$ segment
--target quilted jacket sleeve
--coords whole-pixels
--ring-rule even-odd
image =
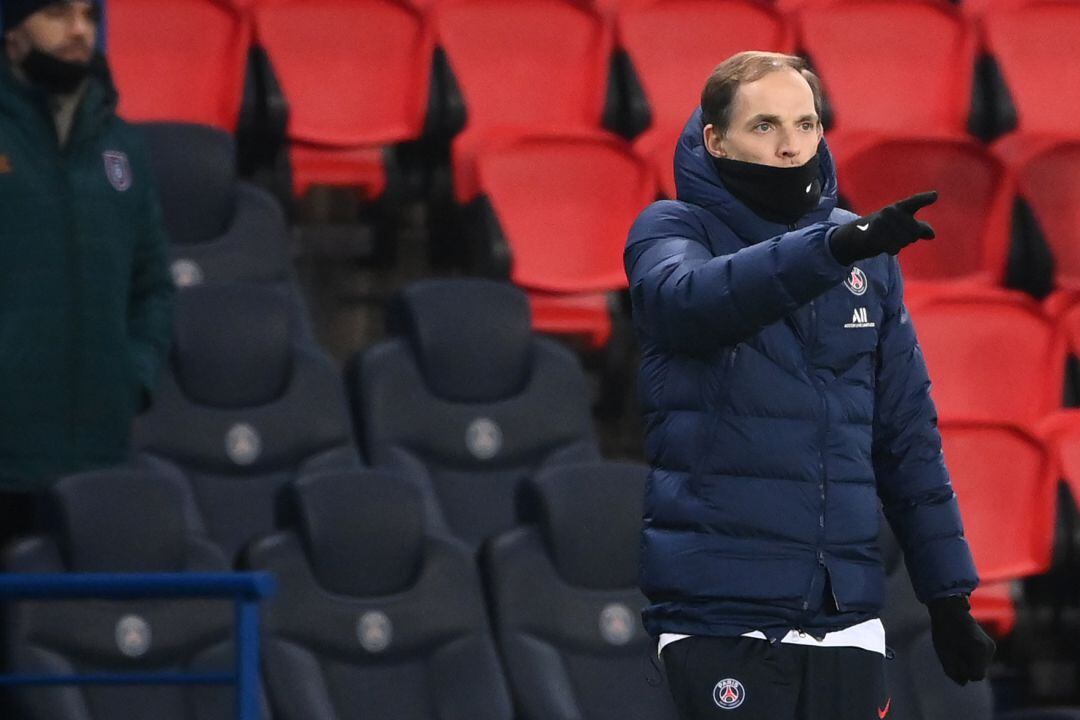
[[[820,223],[792,231],[726,255],[714,256],[707,245],[705,229],[698,218],[678,202],[657,202],[644,211],[631,229],[623,261],[630,287],[635,325],[652,341],[672,352],[703,353],[742,341],[768,325],[774,323],[843,280],[850,269],[834,260],[825,242],[833,223]]]
[[[978,585],[978,578],[969,547],[964,537],[959,508],[944,462],[936,411],[930,395],[930,381],[911,321],[903,302],[903,283],[897,259],[890,258],[890,287],[886,301],[885,314],[879,337],[874,423],[873,460],[878,490],[886,516],[902,546],[916,595],[924,603],[932,599],[953,594],[968,594]]]
[[[142,204],[142,230],[134,253],[128,317],[129,337],[136,374],[140,389],[142,410],[148,405],[155,389],[158,377],[166,360],[171,340],[173,302],[175,290],[168,264],[168,241],[156,192],[152,184],[147,183]]]

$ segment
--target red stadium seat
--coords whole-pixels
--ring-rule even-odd
[[[919,212],[919,217],[932,223],[938,239],[917,243],[900,254],[905,279],[990,286],[999,284],[1004,275],[1009,241],[1009,216],[1014,195],[1014,181],[1001,162],[974,142],[959,140],[894,138],[864,147],[839,163],[840,190],[856,213],[865,214],[920,191],[935,189],[940,193],[937,203]]]
[[[609,140],[528,137],[480,155],[477,168],[481,191],[489,200],[513,257],[511,280],[529,292],[536,316],[534,322],[538,330],[588,336],[596,346],[610,334],[608,309],[602,294],[627,287],[621,256],[628,231],[638,213],[656,196],[655,182],[647,166],[617,141]]]
[[[569,0],[456,0],[435,4],[433,16],[439,40],[464,99],[467,123],[463,133],[453,142],[452,157],[455,196],[462,203],[472,200],[477,194],[475,159],[492,138],[504,139],[529,134],[559,134],[600,129],[605,102],[612,36],[602,16],[589,5]]]
[[[356,186],[367,199],[378,199],[386,185],[386,171],[382,157],[383,148],[420,138],[426,119],[434,46],[433,36],[421,12],[404,0],[259,0],[254,9],[257,39],[269,56],[290,107],[288,134],[295,192],[299,197],[312,185]]]
[[[1065,354],[1064,341],[1035,302],[1017,293],[1003,294],[996,299],[985,298],[939,297],[909,308],[933,383],[932,395],[943,422],[968,421],[1000,423],[1032,429],[1046,416],[1060,406],[1063,389]]]
[[[120,94],[119,114],[131,121],[176,121],[209,125],[231,132],[236,130],[243,93],[247,56],[251,43],[251,27],[247,17],[227,3],[210,0],[108,0],[109,62]]]
[[[966,536],[971,548],[981,580],[986,583],[1019,578],[1044,572],[1050,568],[1054,534],[1057,482],[1048,454],[1038,440],[1019,429],[998,425],[942,422],[941,429],[945,460],[958,498]]]
[[[1033,211],[1048,247],[1053,255],[1056,288],[1075,296],[1080,295],[1080,139],[1075,141],[1058,143],[1027,161],[1018,171],[1018,191]]]
[[[1040,433],[1050,451],[1055,464],[1055,476],[1065,481],[1075,502],[1080,502],[1080,409],[1068,408],[1048,416],[1040,426]],[[1080,344],[1080,339],[1073,337],[1070,344]],[[1075,348],[1071,351],[1076,354]]]
[[[834,114],[834,125],[828,138],[835,155],[841,156],[856,148],[864,135],[965,137],[976,61],[977,35],[952,4],[932,0],[860,0],[805,7],[799,15],[802,45],[820,77]]]
[[[1012,163],[1019,166],[1029,157],[1062,137],[1080,137],[1075,118],[1080,111],[1080,63],[1071,60],[1080,44],[1080,3],[1066,2],[1032,2],[1019,7],[1005,7],[990,9],[983,17],[984,40],[988,50],[996,58],[1016,109],[1018,122],[1016,131],[1000,139],[994,149]]]
[[[975,618],[989,634],[997,638],[1001,638],[1009,634],[1016,625],[1016,608],[1013,599],[1013,582],[1008,582],[982,583],[972,594],[970,598],[972,613]]]
[[[755,49],[789,53],[794,51],[794,37],[784,20],[774,8],[749,0],[669,0],[662,2],[625,4],[617,15],[617,39],[633,64],[651,110],[652,125],[635,143],[635,151],[651,163],[666,194],[674,198],[672,160],[676,142],[689,116],[699,104],[701,91],[707,77],[720,61],[739,51]]]

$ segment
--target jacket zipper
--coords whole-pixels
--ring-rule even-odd
[[[815,373],[812,365],[808,361],[807,368],[810,379],[819,397],[821,412],[821,418],[819,422],[819,460],[818,464],[819,474],[819,487],[821,506],[819,518],[819,539],[816,554],[817,563],[824,569],[828,578],[828,571],[824,555],[828,482],[827,477],[828,410],[827,396],[822,382]],[[818,324],[816,300],[811,300],[809,304],[811,323],[811,340],[809,346],[812,351],[817,344]],[[830,582],[830,591],[835,607],[841,608]],[[804,604],[804,609],[808,609],[808,600]]]

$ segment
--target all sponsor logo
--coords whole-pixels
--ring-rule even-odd
[[[864,307],[854,307],[852,318],[850,322],[843,326],[848,329],[869,328],[875,327],[875,323],[869,319],[868,309]]]

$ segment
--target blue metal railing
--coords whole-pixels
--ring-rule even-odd
[[[272,595],[277,588],[273,576],[264,572],[243,573],[132,573],[0,574],[0,601],[36,599],[51,600],[88,598],[114,600],[158,598],[232,598],[235,602],[235,665],[233,673],[100,673],[68,675],[10,674],[0,676],[0,686],[101,685],[219,685],[236,684],[236,720],[256,720],[259,716],[259,602]]]

